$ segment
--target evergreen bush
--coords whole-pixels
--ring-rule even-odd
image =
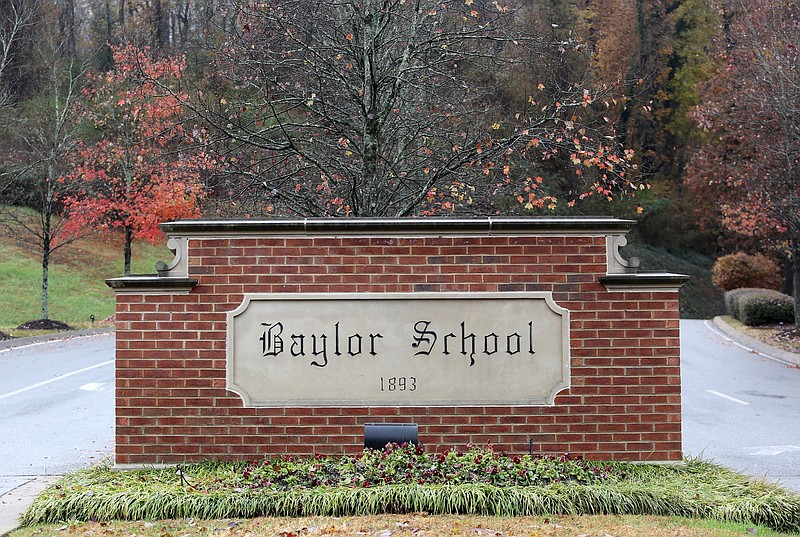
[[[728,314],[734,317],[747,326],[757,326],[783,322],[794,323],[794,298],[771,289],[749,288],[741,288],[725,293],[725,301]]]

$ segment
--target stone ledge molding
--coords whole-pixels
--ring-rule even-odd
[[[689,276],[680,274],[661,272],[638,272],[630,274],[609,274],[598,278],[599,282],[609,291],[634,291],[632,292],[675,290],[679,288],[689,280]]]
[[[197,279],[180,277],[167,277],[156,275],[132,275],[124,277],[106,279],[105,283],[117,293],[154,294],[186,294],[200,282]]]
[[[168,237],[183,237],[226,238],[234,236],[253,235],[278,236],[287,235],[312,235],[374,236],[390,233],[402,234],[406,237],[448,235],[569,235],[618,235],[627,233],[634,227],[635,221],[610,217],[530,218],[523,217],[447,218],[408,218],[323,218],[248,220],[217,220],[209,219],[187,220],[163,223],[160,227]]]
[[[606,275],[599,280],[609,290],[617,291],[679,288],[688,280],[688,276],[676,274],[639,272],[639,258],[624,259],[619,250],[628,243],[626,236],[636,221],[607,217],[534,218],[515,217],[487,218],[321,218],[250,220],[215,220],[209,219],[187,220],[163,223],[160,227],[168,237],[167,246],[175,254],[171,262],[158,261],[156,265],[157,275],[131,276],[106,280],[107,285],[117,292],[175,293],[188,291],[199,282],[189,277],[188,245],[190,237],[203,238],[226,238],[252,236],[330,236],[353,237],[378,236],[392,234],[409,238],[430,236],[521,235],[606,236]]]
[[[176,255],[170,263],[159,261],[156,265],[159,276],[188,278],[188,237],[225,238],[241,236],[268,236],[329,235],[355,237],[401,234],[405,237],[425,236],[500,235],[545,235],[580,236],[603,235],[607,236],[607,272],[611,274],[635,271],[639,264],[637,257],[627,261],[619,254],[619,249],[628,242],[624,235],[635,225],[634,221],[608,217],[533,218],[515,217],[487,218],[321,218],[250,220],[218,220],[208,219],[186,220],[163,223],[160,227],[169,238],[167,245]]]

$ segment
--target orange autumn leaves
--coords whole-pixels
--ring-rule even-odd
[[[186,66],[183,58],[153,59],[148,50],[124,46],[113,48],[115,69],[100,75],[88,75],[88,84],[84,91],[87,102],[85,114],[99,136],[92,141],[81,141],[74,155],[73,173],[62,179],[70,182],[74,188],[71,195],[63,201],[70,216],[70,225],[76,228],[91,226],[101,230],[124,229],[136,237],[153,241],[162,236],[157,226],[160,222],[183,218],[200,216],[200,204],[205,196],[202,175],[217,164],[200,149],[205,140],[206,132],[187,123],[187,112],[181,102],[186,97],[180,93],[180,83]]]

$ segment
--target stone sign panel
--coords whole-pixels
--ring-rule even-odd
[[[412,293],[390,294],[348,293],[246,294],[240,306],[227,314],[227,388],[241,396],[247,407],[319,406],[439,406],[512,404],[517,405],[553,405],[556,394],[570,385],[569,311],[556,305],[550,292],[496,293]]]

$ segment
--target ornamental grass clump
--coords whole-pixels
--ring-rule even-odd
[[[233,518],[377,515],[391,513],[465,514],[503,516],[602,514],[677,516],[715,519],[722,521],[760,524],[779,531],[800,532],[800,495],[700,460],[688,460],[680,465],[641,464],[576,460],[566,456],[505,455],[488,448],[469,447],[463,452],[428,453],[412,445],[394,446],[353,455],[305,458],[271,458],[256,462],[209,462],[133,471],[118,471],[102,466],[69,474],[40,494],[25,514],[23,524],[97,520],[229,519]]]
[[[382,450],[365,450],[357,455],[333,457],[265,459],[259,462],[248,463],[241,471],[238,485],[248,489],[289,490],[318,487],[371,487],[396,484],[436,485],[485,484],[499,487],[545,485],[557,483],[593,484],[612,477],[622,477],[608,465],[571,458],[567,455],[558,456],[542,455],[509,455],[494,451],[491,446],[485,447],[468,446],[465,452],[453,450],[436,453],[426,453],[422,447],[405,443],[401,445],[389,444]]]

